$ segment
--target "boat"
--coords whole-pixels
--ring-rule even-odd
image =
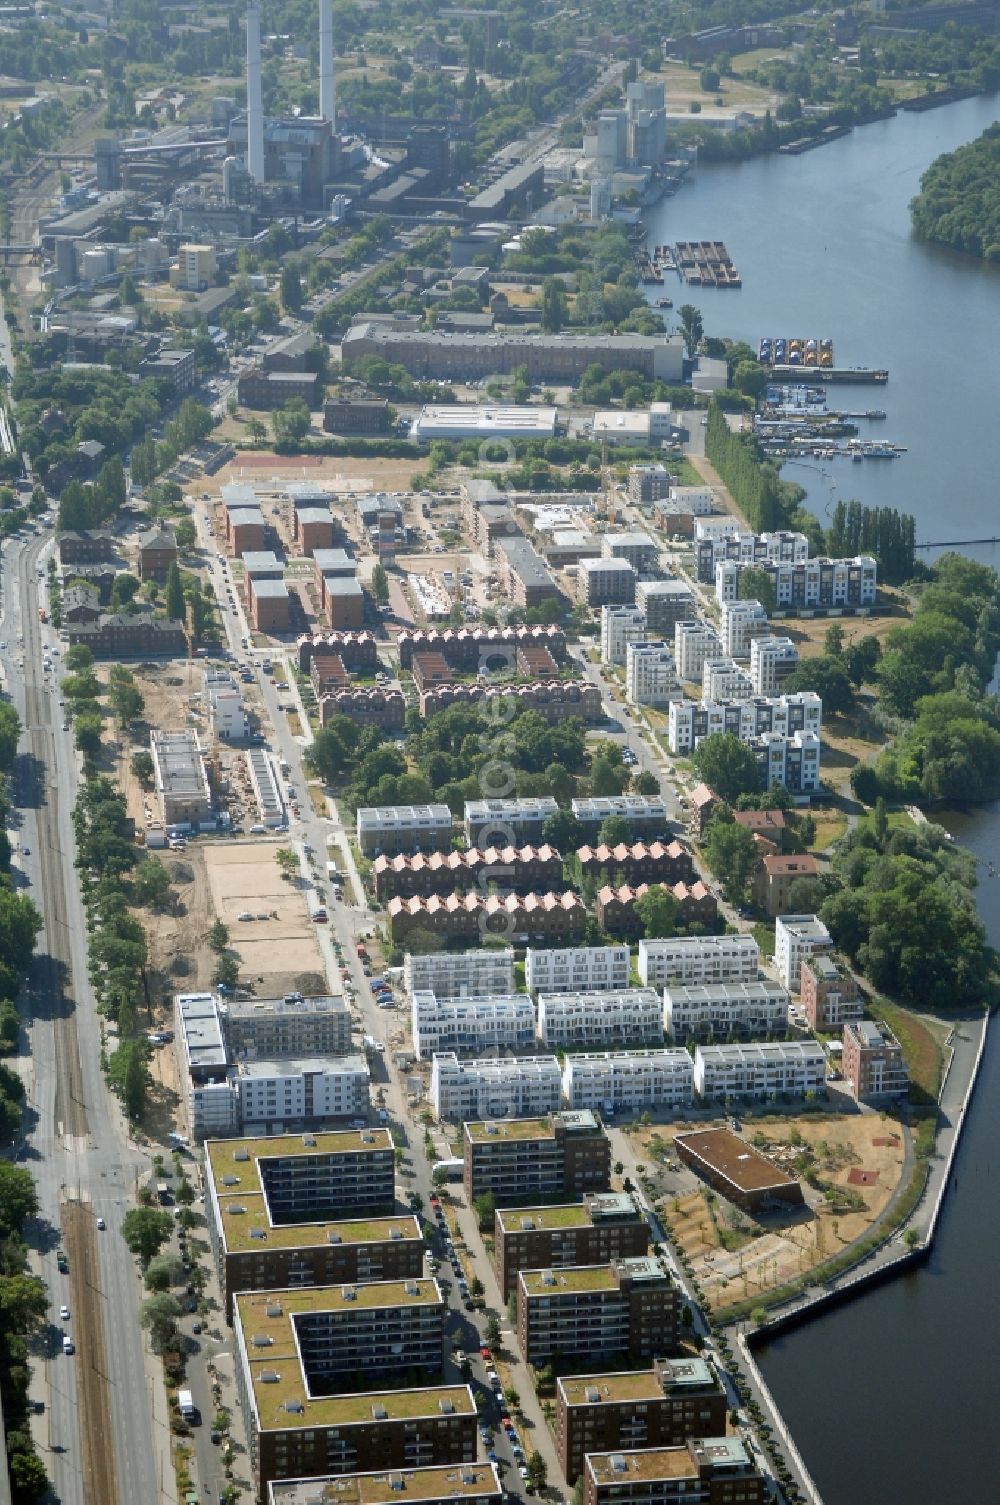
[[[885,411],[880,409],[870,409],[865,411],[865,417],[869,420],[884,420],[887,416]]]
[[[673,308],[673,300],[668,297],[657,299],[657,306],[661,308],[665,308],[669,309]]]

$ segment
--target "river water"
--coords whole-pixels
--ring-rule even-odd
[[[783,474],[808,488],[808,505],[822,518],[838,498],[893,505],[916,515],[918,541],[941,542],[999,536],[997,406],[1000,385],[1000,269],[911,239],[907,205],[932,158],[973,139],[1000,115],[997,98],[969,100],[920,115],[902,114],[799,157],[772,156],[729,167],[702,167],[676,196],[648,213],[649,243],[724,239],[745,283],[741,290],[685,289],[669,272],[663,294],[701,307],[707,332],[757,342],[762,335],[833,338],[837,365],[886,366],[891,374],[887,387],[829,387],[831,407],[886,409],[886,422],[862,425],[862,433],[906,445],[907,453],[893,462],[820,461],[786,467]],[[999,1390],[994,1359],[1000,1347],[1000,1304],[996,1296],[996,1251],[1000,1243],[1000,1159],[992,1119],[1000,1099],[1000,1058],[994,1030],[956,1164],[957,1189],[946,1203],[932,1257],[924,1267],[786,1336],[761,1353],[761,1366],[827,1505],[938,1505],[945,1501],[1000,1498],[993,1438]],[[995,861],[1000,847],[1000,807],[949,821],[957,837],[981,858]],[[982,865],[978,902],[993,944],[1000,945],[1000,883]],[[1000,567],[1000,547],[968,546],[962,550]]]

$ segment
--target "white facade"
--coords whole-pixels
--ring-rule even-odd
[[[708,701],[747,698],[753,693],[753,686],[749,674],[729,656],[705,659],[702,674],[702,699]]]
[[[877,588],[877,563],[870,555],[833,560],[819,558],[794,561],[748,561],[768,574],[774,586],[776,604],[779,608],[820,609],[839,609],[849,606],[867,608],[875,603]],[[739,596],[739,579],[743,563],[733,559],[721,559],[716,562],[714,573],[717,600],[721,603],[736,601]]]
[[[364,1057],[358,1054],[317,1060],[256,1062],[241,1063],[236,1082],[239,1097],[241,1123],[244,1131],[263,1124],[279,1124],[302,1121],[309,1122],[367,1114],[369,1106],[369,1071]]]
[[[801,968],[802,962],[816,952],[828,952],[833,949],[832,938],[825,924],[815,915],[787,915],[778,917],[776,921],[774,963],[783,984],[792,992],[800,992]]]
[[[464,801],[464,827],[468,845],[482,848],[526,840],[539,843],[544,823],[559,810],[558,802],[552,796],[530,797]]]
[[[721,607],[720,633],[724,651],[736,660],[750,656],[752,639],[767,629],[769,619],[763,605],[757,600],[739,599],[725,602]]]
[[[734,1033],[767,1034],[782,1032],[787,1028],[789,995],[785,988],[769,979],[759,981],[695,986],[668,986],[663,993],[663,1022],[666,1033],[677,1040],[692,1036],[723,1036]]]
[[[759,965],[759,947],[753,937],[744,935],[685,937],[658,940],[640,939],[638,951],[638,972],[644,986],[692,985],[726,982],[756,982]]]
[[[452,1052],[433,1056],[430,1091],[431,1108],[437,1118],[455,1121],[534,1116],[557,1110],[561,1106],[562,1083],[559,1064],[555,1056],[537,1057],[518,1060],[491,1058],[462,1061]]]
[[[553,1049],[603,1046],[615,1043],[647,1043],[663,1041],[663,1011],[659,994],[651,988],[621,990],[538,994],[538,1033],[544,1045]]]
[[[630,953],[629,946],[607,946],[548,949],[528,947],[526,951],[526,987],[532,994],[626,990],[629,985]]]
[[[404,961],[404,985],[410,997],[419,991],[431,991],[440,999],[512,995],[514,991],[514,953],[512,948],[500,949],[486,947],[482,949],[451,953],[406,954]]]
[[[721,515],[712,517],[701,518],[695,521],[695,540],[700,541],[708,539],[714,540],[737,537],[744,532],[743,525],[735,518],[729,515]]]
[[[779,636],[765,636],[752,639],[750,651],[750,673],[754,694],[768,696],[778,693],[782,681],[794,672],[799,662],[798,650],[791,638]]]
[[[721,650],[720,640],[712,627],[699,620],[686,620],[675,623],[674,656],[679,677],[685,681],[696,681],[701,679],[703,665],[706,658],[718,656]]]
[[[414,1051],[419,1059],[429,1059],[436,1052],[473,1053],[532,1050],[535,1040],[535,1013],[531,998],[526,994],[473,998],[438,998],[433,991],[416,991],[412,999],[412,1035]]]
[[[397,846],[402,842],[408,845],[418,845],[429,851],[449,847],[452,833],[452,813],[446,804],[359,807],[356,814],[356,834],[359,847],[366,856],[375,853],[385,844]]]
[[[709,487],[687,486],[671,486],[669,490],[669,499],[678,511],[692,514],[696,517],[710,515],[715,509],[715,492]]]
[[[628,700],[632,705],[668,706],[673,698],[681,698],[682,692],[671,645],[663,641],[643,642],[628,642],[626,653],[626,692]]]
[[[818,736],[822,726],[822,699],[813,692],[797,692],[788,695],[716,701],[682,699],[670,702],[668,720],[668,746],[674,756],[687,756],[705,737],[718,733],[731,733],[746,742],[767,732],[778,732],[788,736],[800,729]]]
[[[811,1041],[763,1042],[696,1047],[694,1059],[694,1087],[699,1098],[709,1102],[735,1097],[766,1099],[776,1094],[787,1094],[798,1097],[810,1091],[817,1092],[825,1089],[826,1056],[821,1046]]]
[[[693,1102],[694,1070],[691,1056],[683,1048],[627,1052],[591,1053],[567,1056],[563,1073],[563,1088],[569,1107],[576,1109],[590,1108],[611,1111],[632,1111],[654,1108],[686,1109]]]
[[[240,1097],[229,1080],[193,1086],[190,1093],[190,1128],[192,1140],[199,1143],[209,1138],[226,1137],[239,1131],[240,1124]]]
[[[766,732],[750,740],[749,745],[756,751],[763,784],[768,788],[778,787],[787,788],[791,793],[808,795],[816,792],[820,786],[821,742],[815,733],[808,731],[797,731],[790,735],[780,732]]]
[[[628,644],[645,639],[647,630],[647,621],[645,613],[637,607],[604,605],[601,609],[601,660],[604,665],[623,665],[626,661],[626,649]]]
[[[433,439],[541,439],[554,437],[558,414],[557,408],[520,405],[456,405],[423,407],[411,426],[410,437],[416,442],[428,442]]]

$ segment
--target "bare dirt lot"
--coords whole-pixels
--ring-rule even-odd
[[[410,489],[410,478],[419,468],[419,457],[389,458],[354,458],[347,456],[281,456],[268,452],[253,451],[239,454],[213,478],[213,488],[229,482],[258,482],[272,475],[283,481],[298,480],[334,485],[334,489],[341,491],[394,490],[405,491]]]
[[[814,1187],[802,1180],[806,1206],[753,1218],[743,1214],[686,1171],[674,1178],[679,1194],[664,1200],[661,1208],[674,1238],[691,1261],[711,1307],[717,1308],[754,1297],[799,1277],[864,1234],[889,1201],[899,1181],[904,1160],[904,1140],[897,1123],[871,1114],[785,1117],[757,1122],[746,1134],[753,1144],[783,1169],[800,1178],[813,1173],[821,1185]],[[666,1141],[689,1125],[654,1132]],[[652,1163],[656,1160],[649,1133],[643,1139]]]
[[[275,845],[264,841],[238,844],[206,843],[203,850],[214,913],[230,928],[231,943],[241,961],[241,970],[254,979],[263,978],[262,992],[276,986],[279,980],[323,977],[323,965],[313,924],[308,917],[304,896],[299,888],[284,879],[274,856]],[[266,917],[247,921],[237,919],[242,912]],[[321,980],[318,991],[326,991]],[[302,981],[295,984],[306,991]]]

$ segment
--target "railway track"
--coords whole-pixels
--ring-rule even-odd
[[[69,1266],[72,1302],[72,1321],[75,1338],[78,1392],[81,1406],[80,1431],[83,1450],[83,1480],[86,1499],[94,1505],[113,1505],[117,1497],[114,1437],[102,1316],[104,1300],[101,1288],[95,1218],[91,1207],[78,1201],[69,1201],[63,1205],[63,1233]]]

